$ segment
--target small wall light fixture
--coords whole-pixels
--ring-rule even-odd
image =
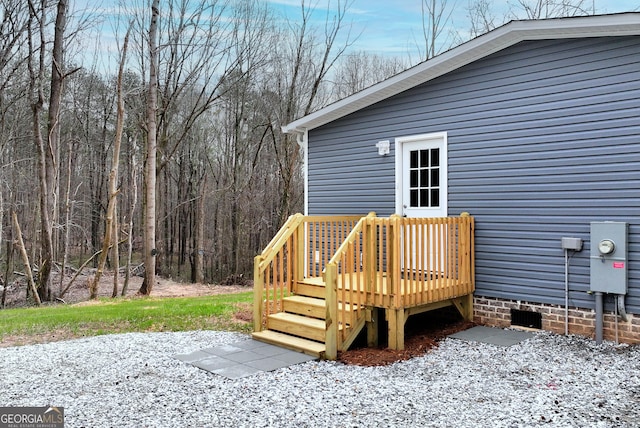
[[[378,152],[379,155],[382,156],[388,155],[390,152],[390,141],[388,140],[382,140],[384,141],[379,141],[376,145]]]

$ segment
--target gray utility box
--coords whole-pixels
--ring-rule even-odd
[[[590,251],[590,290],[596,292],[623,294],[627,294],[627,236],[628,222],[591,222]]]

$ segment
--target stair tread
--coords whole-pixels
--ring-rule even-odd
[[[310,305],[312,306],[325,307],[326,305],[325,299],[319,298],[300,295],[295,295],[289,296],[283,300],[288,301],[295,302]]]
[[[307,277],[300,281],[299,282],[299,283],[307,285],[324,287],[326,285],[323,278],[321,277]]]
[[[298,325],[303,325],[310,328],[322,330],[324,331],[326,327],[326,321],[321,319],[308,317],[301,315],[290,313],[280,312],[275,314],[269,315],[269,319],[275,319],[283,321],[288,323],[292,323]]]
[[[326,350],[324,343],[314,341],[274,331],[270,330],[264,330],[262,331],[253,333],[252,337],[260,341],[277,345],[290,349],[303,352],[309,355],[320,357]]]
[[[320,308],[326,308],[326,300],[321,298],[305,296],[303,295],[295,295],[284,298],[285,302],[286,301],[294,302]],[[356,304],[345,303],[337,302],[340,309],[346,305],[347,310],[356,310],[359,306]]]

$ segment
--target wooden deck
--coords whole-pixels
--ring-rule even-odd
[[[277,343],[334,360],[338,351],[347,349],[366,325],[369,345],[377,344],[377,329],[378,311],[383,310],[388,324],[389,348],[404,349],[404,325],[410,315],[453,304],[465,318],[472,319],[472,294],[474,290],[473,249],[473,217],[466,216],[437,219],[407,219],[396,216],[381,219],[371,214],[358,219],[353,217],[316,217],[292,216],[272,242],[255,261],[254,282],[254,337],[274,343],[268,331],[280,332]],[[323,342],[325,347],[319,352],[317,344]],[[311,341],[305,348],[299,341]],[[282,338],[288,336],[292,338],[290,344]]]

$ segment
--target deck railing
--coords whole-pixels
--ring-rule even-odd
[[[469,216],[438,218],[403,218],[396,215],[386,218],[378,218],[371,214],[359,222],[326,266],[324,275],[327,297],[327,355],[332,355],[353,339],[347,329],[339,327],[346,325],[353,326],[363,321],[363,307],[395,308],[408,308],[468,295],[474,291],[474,219]],[[330,349],[328,344],[334,344],[338,349]]]
[[[449,299],[469,294],[474,291],[474,219],[467,215],[457,217],[435,218],[407,218],[393,217],[381,222],[379,227],[388,228],[393,243],[388,249],[388,263],[392,263],[395,268],[389,271],[387,276],[391,278],[391,287],[395,308],[406,308]]]

